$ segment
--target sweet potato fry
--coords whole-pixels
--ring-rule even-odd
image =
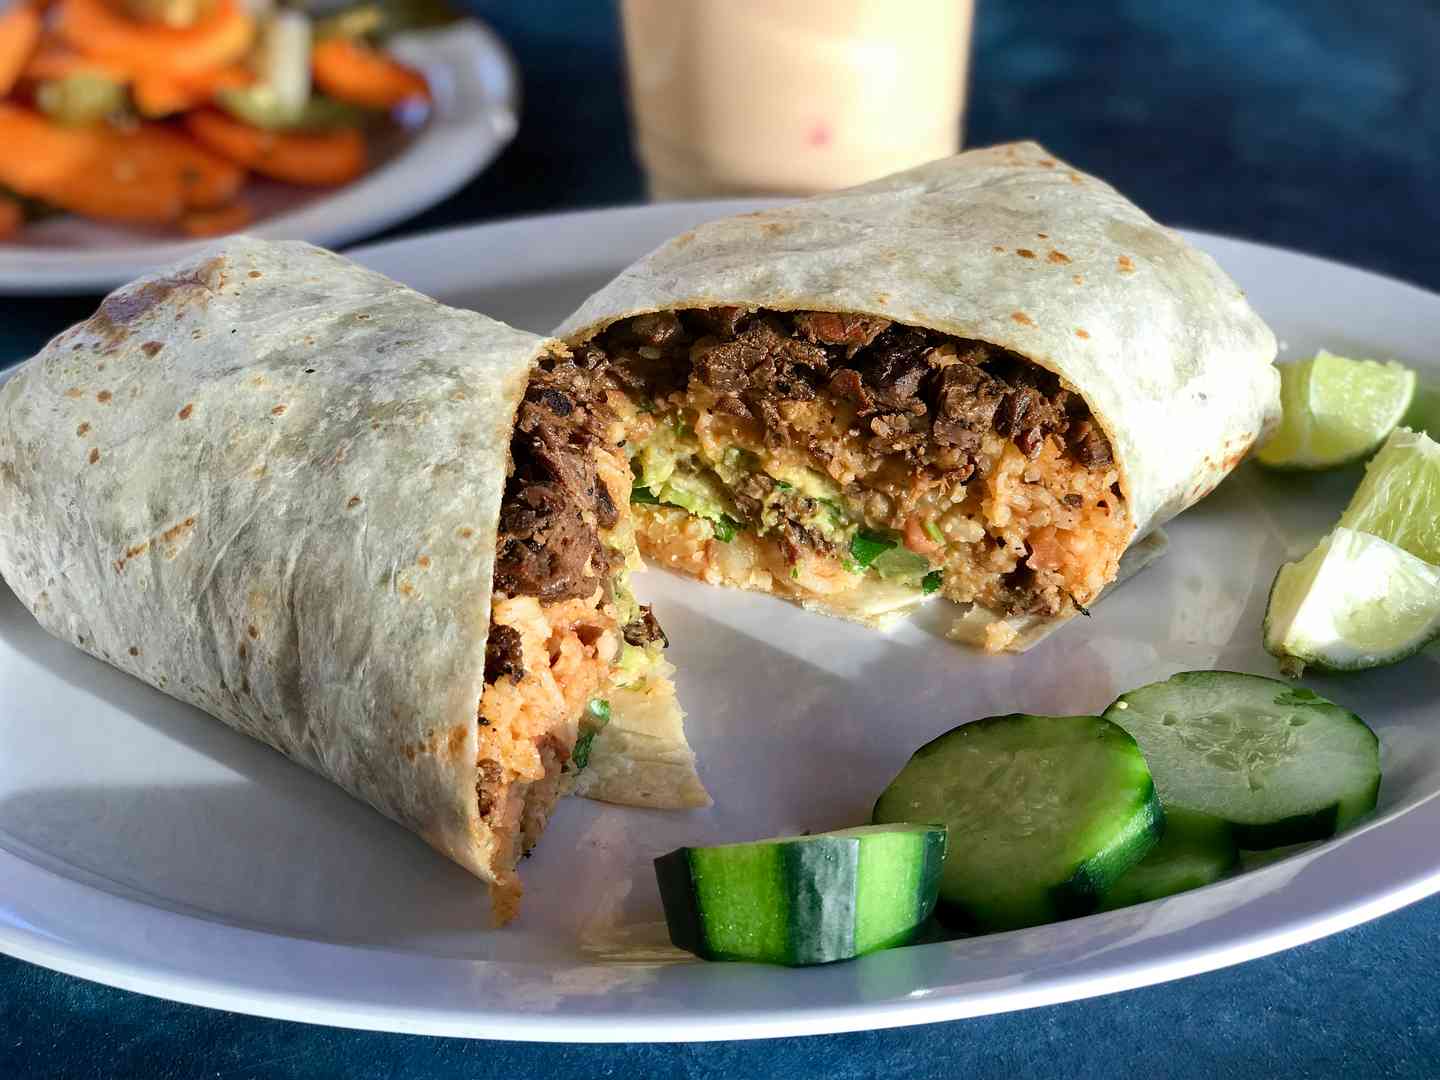
[[[227,205],[208,210],[193,210],[186,213],[181,219],[181,227],[189,235],[197,237],[206,237],[217,236],[241,230],[249,224],[253,215],[247,207],[240,203],[232,203]]]
[[[178,28],[137,22],[124,16],[106,0],[57,0],[55,29],[66,42],[87,55],[137,69],[172,75],[194,73],[228,65],[240,59],[254,39],[254,21],[238,0],[218,0],[212,12],[192,27]]]
[[[231,161],[275,179],[303,186],[332,186],[349,182],[362,174],[366,167],[366,147],[362,132],[353,128],[320,133],[271,132],[247,125],[213,109],[202,109],[185,114],[184,127],[203,145]]]
[[[231,65],[192,74],[176,76],[161,72],[147,72],[137,73],[131,92],[136,108],[144,117],[159,118],[211,104],[217,92],[224,89],[235,89],[250,85],[255,77],[247,69],[238,65]]]
[[[14,191],[88,217],[112,221],[162,223],[175,221],[186,206],[179,174],[158,174],[146,165],[146,154],[137,151],[137,141],[105,127],[67,128],[52,124],[34,111],[0,101],[0,144],[7,151],[0,155],[0,184]]]
[[[369,108],[388,109],[412,99],[429,100],[429,88],[422,74],[375,49],[350,39],[338,37],[320,41],[312,51],[313,76],[318,87],[329,96],[345,102]]]
[[[25,217],[23,207],[19,201],[6,195],[0,194],[0,241],[11,239],[18,233],[24,223]]]
[[[0,96],[9,95],[38,45],[41,33],[41,17],[38,10],[23,2],[13,4],[0,15]]]

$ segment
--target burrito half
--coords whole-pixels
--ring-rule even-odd
[[[964,606],[951,635],[995,650],[1024,648],[1093,602],[1131,559],[1159,550],[1151,530],[1210,492],[1279,415],[1274,337],[1217,264],[1105,185],[1026,143],[960,154],[868,185],[703,225],[644,257],[594,296],[558,330],[588,366],[609,365],[629,393],[621,409],[633,471],[641,551],[660,564],[716,583],[774,593],[830,613],[879,624],[934,594]]]
[[[0,387],[0,573],[46,630],[285,753],[365,801],[492,885],[498,916],[509,917],[520,895],[515,863],[538,838],[563,788],[639,805],[684,806],[708,803],[683,736],[659,623],[629,592],[626,574],[637,563],[622,426],[606,404],[607,387],[556,343],[432,301],[317,247],[235,239],[179,267],[115,291],[91,319],[62,334]]]

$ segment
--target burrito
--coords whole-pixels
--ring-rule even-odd
[[[831,614],[882,625],[934,594],[961,606],[950,635],[992,650],[1023,649],[1092,603],[1124,567],[1163,548],[1157,527],[1211,491],[1279,417],[1275,338],[1218,265],[1107,186],[1028,142],[963,153],[863,186],[706,224],[661,246],[591,297],[558,331],[586,366],[608,366],[628,392],[620,411],[637,486],[632,497],[641,551],[658,564],[719,584],[773,593]]]
[[[708,804],[685,741],[659,621],[632,596],[626,577],[637,564],[622,423],[607,405],[608,375],[586,368],[557,343],[433,301],[338,256],[304,244],[234,239],[178,267],[113,292],[93,317],[59,336],[0,388],[0,574],[46,630],[317,771],[491,884],[497,916],[508,919],[521,895],[515,864],[537,840],[563,790],[652,807]]]

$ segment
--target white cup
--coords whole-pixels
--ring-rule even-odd
[[[632,120],[637,149],[648,176],[652,199],[767,193],[802,194],[850,186],[956,152],[960,145],[974,0],[622,0]]]

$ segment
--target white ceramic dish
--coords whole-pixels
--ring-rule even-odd
[[[1185,668],[1275,669],[1257,642],[1266,589],[1277,565],[1329,528],[1355,480],[1355,472],[1285,480],[1245,467],[1171,528],[1171,554],[1027,656],[987,659],[946,642],[926,616],[887,637],[805,613],[765,597],[718,591],[652,571],[637,582],[670,631],[694,744],[717,804],[711,811],[668,815],[568,801],[524,870],[529,891],[520,920],[506,931],[486,931],[483,888],[403,831],[262,746],[44,635],[5,590],[0,602],[0,949],[50,967],[135,990],[222,1008],[336,1025],[515,1039],[594,1041],[735,1038],[827,1032],[958,1018],[1133,988],[1246,960],[1339,930],[1440,890],[1440,732],[1433,717],[1440,672],[1427,654],[1391,670],[1311,684],[1367,717],[1383,738],[1385,777],[1377,816],[1344,836],[1217,885],[1140,907],[1020,932],[890,951],[847,964],[804,970],[696,962],[667,946],[649,861],[680,843],[721,841],[856,823],[913,748],[954,723],[998,711],[1072,712],[1102,708],[1120,691]],[[739,206],[706,204],[581,213],[436,234],[361,251],[362,260],[432,294],[538,329],[550,327],[620,266],[667,236]],[[1255,245],[1197,236],[1244,285],[1295,355],[1318,346],[1400,358],[1438,376],[1429,329],[1440,322],[1440,298],[1371,274]]]
[[[426,72],[436,101],[426,121],[412,129],[398,129],[371,144],[377,164],[360,180],[335,190],[308,190],[254,178],[247,183],[244,197],[257,214],[247,233],[268,238],[303,239],[333,247],[376,232],[440,202],[485,168],[514,136],[519,122],[519,84],[514,62],[500,39],[482,23],[467,19],[440,30],[397,35],[389,46],[400,58]],[[178,237],[175,230],[123,228],[66,215],[28,227],[16,243],[0,243],[0,295],[81,293],[107,290],[153,267],[178,259],[203,242]]]

